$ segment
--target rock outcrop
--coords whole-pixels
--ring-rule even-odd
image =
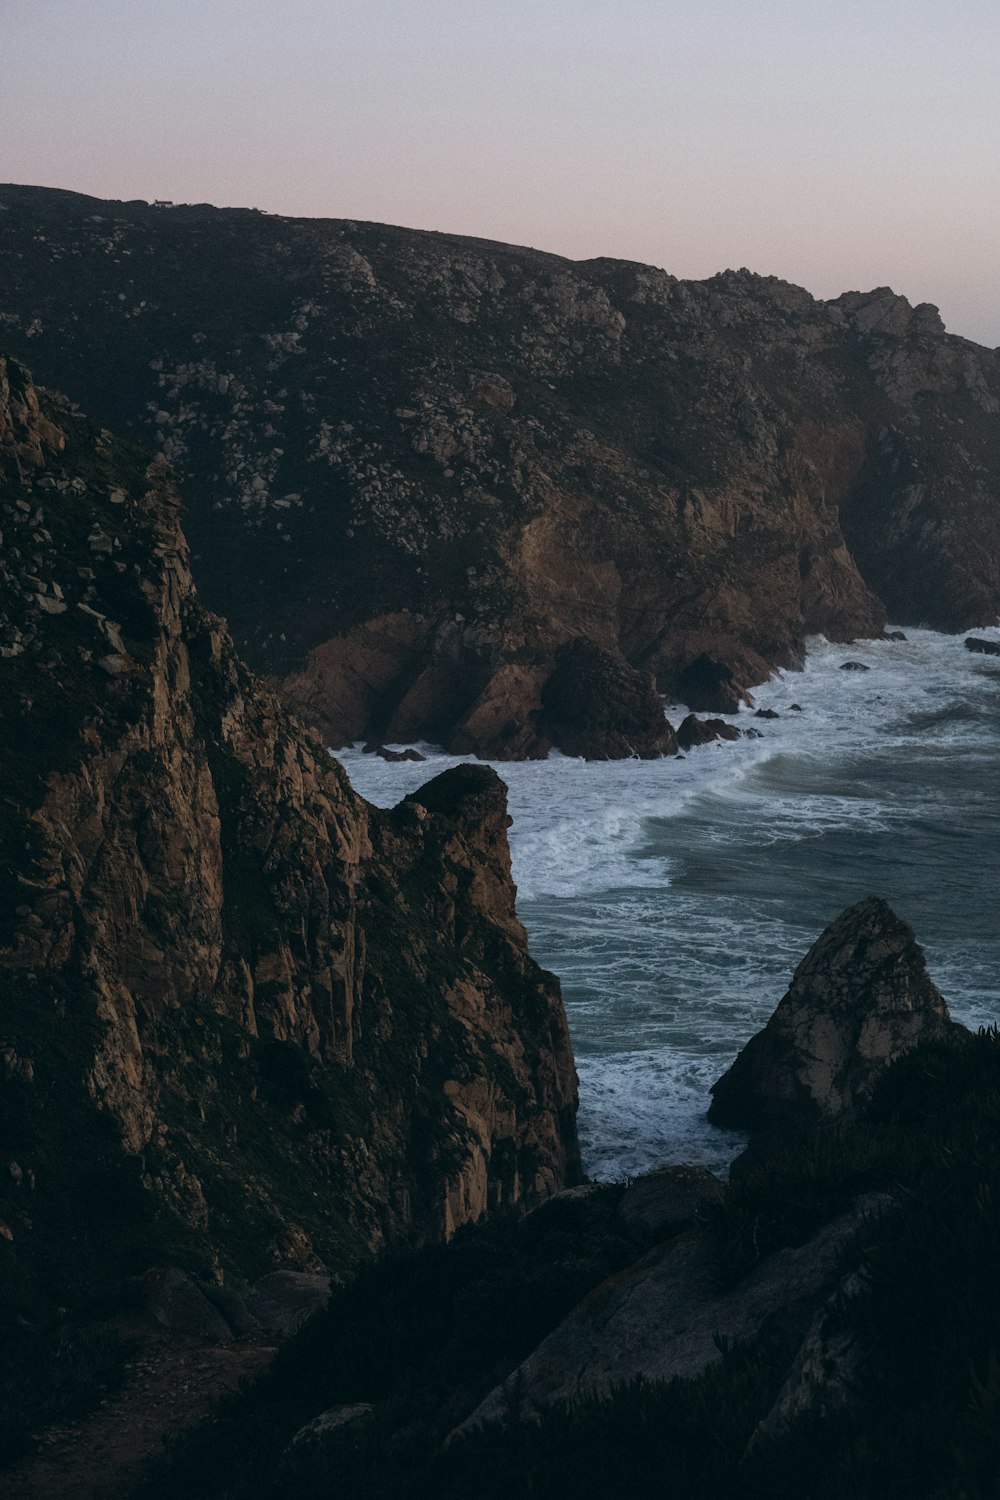
[[[484,766],[449,771],[387,813],[355,795],[342,769],[239,661],[222,620],[205,611],[193,589],[168,468],[93,428],[69,401],[37,391],[20,365],[0,361],[0,741],[5,793],[0,809],[0,1125],[6,1164],[0,1178],[2,1281],[12,1300],[43,1292],[69,1304],[153,1266],[180,1260],[209,1280],[228,1272],[251,1280],[275,1269],[340,1272],[384,1243],[441,1238],[493,1207],[529,1207],[579,1179],[573,1064],[557,981],[534,965],[514,909],[504,785]]]
[[[721,719],[700,719],[693,713],[686,716],[679,726],[677,733],[678,747],[684,751],[720,740],[734,741],[742,737],[739,728]]]
[[[487,1424],[538,1418],[550,1407],[585,1397],[603,1396],[640,1380],[659,1382],[695,1377],[720,1360],[725,1343],[755,1337],[771,1318],[801,1319],[804,1332],[835,1283],[837,1266],[868,1217],[885,1209],[887,1198],[874,1194],[857,1201],[848,1212],[827,1225],[803,1245],[774,1251],[759,1262],[739,1284],[729,1289],[720,1286],[717,1260],[709,1234],[698,1229],[686,1233],[596,1288],[456,1430],[454,1437],[464,1436]]]
[[[278,218],[239,210],[106,202],[43,188],[1,187],[0,325],[11,348],[108,425],[154,439],[181,474],[197,578],[207,599],[228,617],[241,651],[331,743],[433,739],[453,750],[516,757],[541,754],[544,740],[601,754],[638,753],[633,726],[606,728],[560,712],[541,723],[548,683],[557,697],[564,650],[584,637],[619,681],[626,708],[649,696],[629,672],[697,712],[730,712],[776,667],[796,664],[810,631],[840,640],[881,633],[888,617],[956,629],[994,622],[1000,607],[1000,355],[944,333],[937,313],[882,288],[821,303],[790,284],[738,270],[690,283],[651,267],[607,259],[579,263],[507,245],[354,222]]]
[[[719,1125],[766,1133],[784,1133],[844,1119],[858,1109],[888,1065],[922,1041],[942,1037],[954,1027],[945,1002],[927,972],[924,956],[910,927],[880,898],[870,897],[848,909],[827,928],[798,967],[789,988],[765,1028],[750,1041],[727,1072],[713,1086],[709,1120]]]

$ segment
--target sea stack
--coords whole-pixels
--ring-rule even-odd
[[[798,967],[789,988],[765,1028],[754,1037],[713,1087],[709,1119],[717,1125],[772,1133],[830,1123],[849,1116],[870,1093],[878,1078],[893,1061],[923,1041],[944,1036],[954,1027],[946,1003],[927,972],[924,956],[911,928],[881,898],[870,896],[842,913],[823,933]]]

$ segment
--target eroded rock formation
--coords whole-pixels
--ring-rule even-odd
[[[15,1300],[33,1286],[66,1300],[177,1256],[203,1273],[257,1275],[277,1267],[340,1270],[387,1241],[440,1238],[492,1207],[535,1204],[578,1178],[574,1069],[557,981],[533,963],[513,907],[504,785],[481,766],[444,773],[389,813],[375,810],[353,792],[342,769],[239,661],[222,620],[204,610],[193,588],[168,469],[94,429],[67,400],[38,393],[20,365],[0,361],[0,738],[5,794],[0,810],[0,1119],[5,1155],[0,1187],[4,1284]]]
[[[1000,608],[1000,355],[944,333],[937,311],[881,289],[822,302],[777,279],[731,270],[700,284],[649,267],[606,259],[575,263],[527,249],[369,224],[285,219],[203,205],[161,209],[9,185],[1,188],[0,323],[11,348],[108,424],[155,438],[182,476],[196,576],[208,599],[228,617],[241,650],[332,743],[431,739],[456,750],[517,757],[541,753],[544,739],[589,753],[628,754],[634,733],[558,718],[541,725],[546,691],[570,642],[585,637],[617,671],[626,703],[657,691],[700,712],[731,711],[773,668],[797,663],[809,631],[841,640],[880,633],[888,616],[953,629],[993,622]]]
[[[910,927],[880,898],[870,897],[843,912],[819,938],[795,972],[792,983],[765,1028],[753,1038],[713,1088],[709,1118],[716,1124],[757,1131],[784,1131],[828,1123],[848,1117],[863,1102],[887,1066],[922,1041],[943,1037],[954,1027],[945,1002],[927,972],[924,956]]]

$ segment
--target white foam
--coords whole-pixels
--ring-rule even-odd
[[[544,762],[498,764],[509,791],[512,859],[522,915],[537,958],[561,974],[582,1079],[581,1132],[590,1171],[602,1176],[633,1174],[666,1159],[723,1163],[735,1143],[704,1123],[708,1086],[773,1009],[793,970],[821,929],[849,901],[885,884],[917,926],[939,983],[961,1019],[980,1025],[1000,1015],[994,927],[985,934],[962,929],[961,899],[980,910],[979,867],[992,824],[1000,840],[995,801],[1000,675],[997,661],[965,651],[961,638],[908,628],[906,642],[810,643],[804,671],[780,674],[755,692],[759,706],[776,710],[777,719],[756,719],[748,708],[724,718],[762,737],[700,746],[683,759],[590,763],[554,755]],[[426,763],[387,763],[355,748],[339,755],[354,783],[369,800],[387,806],[460,759],[423,745]],[[845,660],[861,661],[870,671],[841,671]],[[975,633],[1000,642],[1000,626]],[[688,710],[678,706],[667,711],[675,725]],[[935,903],[935,880],[952,901]],[[973,807],[981,774],[982,811]],[[953,801],[965,798],[952,828]]]

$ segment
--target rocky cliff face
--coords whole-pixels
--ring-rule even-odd
[[[823,303],[778,280],[734,271],[694,284],[647,266],[605,260],[577,263],[515,247],[367,224],[279,219],[246,211],[109,203],[41,189],[0,187],[0,324],[10,346],[106,422],[154,437],[182,475],[199,584],[230,621],[240,648],[330,740],[431,738],[454,749],[501,756],[543,754],[547,744],[625,754],[654,689],[707,711],[728,708],[776,666],[796,663],[809,631],[840,639],[878,632],[889,616],[953,629],[994,619],[1000,606],[1000,358],[944,331],[936,311],[880,289]],[[600,653],[633,717],[626,734],[549,712],[565,652],[581,637]]]
[[[870,897],[843,912],[820,937],[795,972],[791,985],[764,1029],[753,1038],[713,1089],[709,1119],[718,1125],[784,1133],[848,1118],[857,1111],[889,1064],[922,1042],[942,1039],[958,1027],[927,971],[924,956],[910,927],[880,898]]]
[[[441,1237],[490,1208],[535,1204],[580,1175],[574,1125],[576,1080],[557,981],[532,963],[513,903],[504,785],[485,767],[448,772],[386,814],[354,794],[342,770],[238,660],[223,623],[197,600],[168,469],[93,428],[69,402],[37,391],[20,365],[0,361],[0,742],[4,784],[0,889],[0,1255],[11,1300],[39,1291],[70,1300],[163,1258],[248,1276],[276,1266],[343,1268],[385,1242]]]

